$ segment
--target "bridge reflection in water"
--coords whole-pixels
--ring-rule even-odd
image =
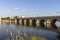
[[[9,40],[31,40],[31,37],[35,37],[34,36],[42,38],[41,37],[45,38],[43,39],[45,40],[57,40],[58,33],[55,31],[51,31],[53,30],[49,31],[51,30],[40,29],[33,27],[26,26],[22,26],[18,25],[5,23],[1,23],[0,26],[0,40],[6,40],[4,39]]]

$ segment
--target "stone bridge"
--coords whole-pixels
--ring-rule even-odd
[[[20,18],[10,19],[9,21],[10,23],[13,22],[16,24],[25,25],[32,26],[41,27],[45,27],[49,28],[54,27],[52,28],[57,28],[56,24],[55,26],[56,21],[60,21],[60,16],[46,16],[44,17],[28,17]]]

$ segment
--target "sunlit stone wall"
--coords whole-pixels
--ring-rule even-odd
[[[19,24],[22,25],[22,19],[19,19]]]
[[[40,26],[40,20],[38,18],[36,21],[36,25],[37,27]]]
[[[29,25],[32,26],[32,19],[29,19]]]

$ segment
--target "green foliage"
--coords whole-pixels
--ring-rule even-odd
[[[5,20],[7,18],[1,18],[1,20]]]
[[[16,16],[13,18],[17,19],[19,17]]]

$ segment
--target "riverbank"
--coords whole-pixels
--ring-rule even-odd
[[[58,35],[58,40],[60,40],[60,29],[59,27],[57,31]]]
[[[39,37],[33,36],[29,39],[32,40],[45,40],[47,39],[43,37]]]
[[[57,31],[60,36],[60,29],[59,27]]]

